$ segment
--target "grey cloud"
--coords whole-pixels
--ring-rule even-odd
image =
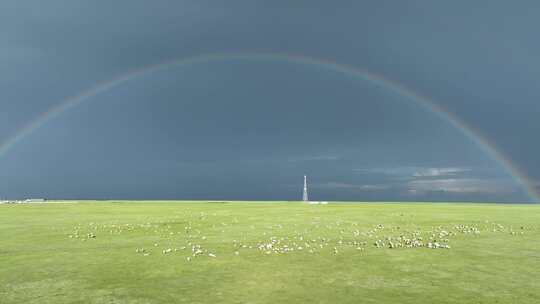
[[[139,197],[204,198],[210,193],[221,198],[296,198],[299,191],[280,186],[296,182],[307,172],[314,186],[314,197],[357,200],[403,199],[412,180],[417,190],[446,189],[421,198],[426,200],[489,199],[507,201],[525,200],[526,193],[475,195],[488,186],[477,180],[489,180],[495,189],[515,185],[508,173],[481,148],[443,118],[381,85],[316,67],[295,65],[288,62],[254,62],[241,60],[172,69],[139,78],[96,97],[58,117],[20,143],[0,159],[0,192],[1,196],[76,197]],[[502,1],[493,2],[489,10],[466,1],[394,1],[391,6],[379,1],[350,1],[347,6],[328,1],[229,1],[222,5],[211,1],[133,0],[127,1],[3,0],[0,9],[0,143],[9,138],[60,101],[111,77],[150,64],[207,53],[234,52],[271,52],[311,56],[369,70],[428,97],[474,127],[537,181],[540,177],[540,141],[535,140],[540,132],[540,115],[538,82],[540,42],[537,38],[539,1],[525,1],[519,5]]]
[[[356,184],[340,182],[328,182],[328,183],[312,185],[315,187],[323,188],[338,189],[360,190],[363,191],[379,191],[386,190],[390,187],[387,185],[382,185],[360,184]]]
[[[288,162],[299,162],[318,161],[336,161],[342,159],[338,156],[334,155],[315,155],[313,156],[308,156],[292,157],[287,159]]]

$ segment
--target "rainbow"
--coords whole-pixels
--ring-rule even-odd
[[[301,55],[278,53],[215,53],[172,60],[135,69],[98,84],[74,96],[67,98],[40,115],[33,121],[25,125],[8,140],[0,144],[0,157],[2,157],[18,143],[33,133],[49,121],[76,106],[102,93],[141,76],[175,67],[182,67],[204,63],[235,60],[276,60],[296,64],[312,66],[325,70],[343,74],[352,77],[364,80],[394,92],[419,105],[459,130],[489,156],[504,168],[510,175],[523,189],[533,202],[540,202],[540,196],[529,182],[527,176],[522,172],[479,132],[429,98],[423,96],[400,84],[361,68],[341,64],[328,60]]]

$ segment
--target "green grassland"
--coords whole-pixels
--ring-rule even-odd
[[[0,303],[540,303],[540,205],[387,203],[308,205],[299,203],[149,202],[86,202],[79,203],[0,205]]]

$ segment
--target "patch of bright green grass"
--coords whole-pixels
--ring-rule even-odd
[[[297,203],[248,203],[136,202],[108,203],[87,202],[79,203],[0,205],[0,303],[390,303],[540,303],[540,205],[443,204],[352,204],[308,205]]]

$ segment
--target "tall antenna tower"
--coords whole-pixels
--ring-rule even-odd
[[[308,200],[308,192],[307,181],[307,177],[308,176],[304,175],[304,179],[303,196],[303,200],[304,202],[308,202],[309,198]]]

